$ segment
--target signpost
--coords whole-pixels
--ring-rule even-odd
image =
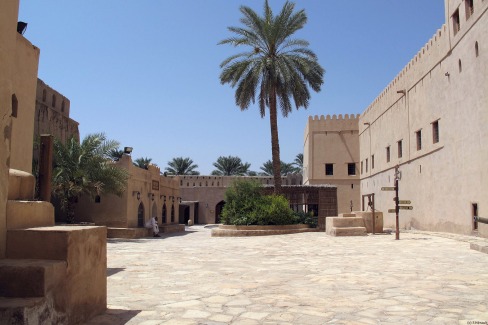
[[[395,187],[382,187],[381,190],[384,191],[395,191]]]

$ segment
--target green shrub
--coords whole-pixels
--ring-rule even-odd
[[[297,219],[293,212],[289,207],[289,203],[285,197],[276,195],[266,196],[261,194],[262,189],[262,185],[256,181],[249,181],[237,180],[227,190],[225,194],[225,199],[226,203],[222,211],[221,220],[224,224],[231,225],[280,225],[293,224],[297,223]]]
[[[300,211],[301,212],[297,212],[293,213],[295,214],[296,223],[303,224],[307,224],[311,226],[312,228],[316,228],[318,223],[318,220],[316,216],[315,218],[312,212],[308,212]]]

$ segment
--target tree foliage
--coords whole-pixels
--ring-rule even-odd
[[[117,167],[111,160],[111,151],[119,146],[118,142],[112,140],[108,140],[103,133],[97,133],[86,136],[80,144],[74,137],[70,138],[65,145],[56,139],[54,143],[54,166],[52,183],[53,187],[53,195],[59,199],[62,210],[66,212],[67,222],[71,223],[74,222],[74,213],[75,203],[81,195],[87,195],[93,198],[104,193],[112,193],[120,196],[125,190],[127,185],[128,175],[127,170]]]
[[[217,161],[212,164],[216,169],[212,171],[211,175],[222,176],[243,176],[252,173],[249,169],[251,165],[248,163],[243,163],[240,157],[234,156],[220,156]]]
[[[168,175],[197,175],[201,174],[195,169],[199,167],[197,166],[199,165],[193,163],[193,160],[188,157],[186,158],[180,157],[176,157],[172,159],[172,160],[168,162],[168,166],[165,169]]]
[[[145,157],[142,157],[135,159],[133,162],[134,165],[140,168],[147,169],[152,160],[152,158]]]
[[[279,13],[275,16],[266,0],[262,17],[249,7],[241,5],[240,10],[243,16],[241,19],[242,27],[229,27],[228,30],[235,35],[223,40],[218,44],[228,44],[245,48],[244,52],[233,55],[223,61],[220,66],[222,70],[220,80],[222,84],[228,84],[236,88],[235,97],[236,104],[242,110],[247,110],[252,102],[254,104],[257,96],[261,118],[265,116],[266,108],[269,109],[272,150],[273,171],[275,187],[275,193],[279,193],[281,189],[281,178],[280,155],[277,118],[277,106],[279,105],[282,114],[285,118],[292,110],[292,101],[297,109],[301,107],[308,108],[310,96],[309,87],[316,92],[320,91],[323,80],[324,69],[320,65],[314,52],[308,48],[309,44],[306,40],[293,38],[294,33],[303,28],[307,21],[307,17],[304,10],[294,12],[295,4],[287,1]]]
[[[280,160],[280,164],[281,176],[286,176],[290,174],[294,174],[296,172],[296,168],[294,167],[292,163],[286,163]],[[272,176],[274,175],[273,170],[273,164],[271,160],[269,160],[262,164],[264,165],[259,168],[263,171],[259,174],[262,176]]]

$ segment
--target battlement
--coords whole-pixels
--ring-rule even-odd
[[[449,53],[450,48],[448,30],[448,26],[444,23],[431,38],[405,66],[372,103],[368,107],[361,115],[363,118],[366,114],[373,113],[375,116],[369,120],[375,120],[377,116],[381,115],[383,111],[395,103],[403,95],[400,91],[408,91],[414,87],[421,80],[437,65],[441,62],[444,57]],[[377,110],[376,107],[382,107]]]
[[[341,114],[337,115],[321,115],[320,117],[316,115],[314,116],[309,116],[307,125],[305,129],[305,138],[312,131],[338,131],[349,131],[358,130],[358,127],[360,115],[358,114],[346,114],[344,115]]]
[[[309,116],[309,121],[313,121],[332,120],[358,120],[360,116],[360,114],[350,114],[352,115],[346,114],[344,116],[341,114],[338,115],[338,116],[334,114],[335,115],[326,115],[324,118],[324,115],[320,115],[320,117],[317,115],[313,116]]]

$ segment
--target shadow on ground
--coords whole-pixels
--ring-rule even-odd
[[[89,322],[85,323],[85,325],[123,325],[129,322],[141,312],[141,310],[130,310],[120,309],[108,308],[105,313],[92,318]]]

